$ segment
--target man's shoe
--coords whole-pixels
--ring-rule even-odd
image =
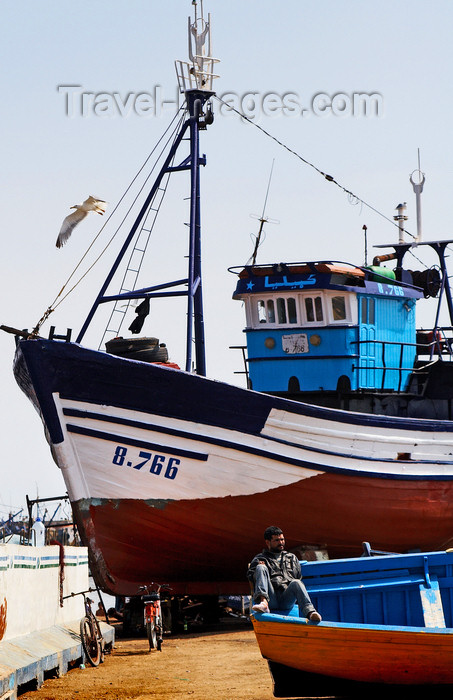
[[[320,614],[316,611],[312,611],[309,615],[308,618],[310,622],[318,623],[322,621],[322,618]]]
[[[252,606],[252,610],[256,612],[264,613],[268,613],[270,612],[269,608],[268,603],[265,599],[260,603],[256,604]]]

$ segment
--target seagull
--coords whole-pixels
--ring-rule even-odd
[[[79,223],[86,217],[88,213],[92,211],[102,215],[106,212],[107,202],[91,196],[90,196],[81,204],[72,206],[71,209],[75,209],[76,211],[65,218],[62,224],[56,243],[56,248],[61,248],[69,238],[75,226]]]

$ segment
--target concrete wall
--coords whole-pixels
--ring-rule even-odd
[[[77,596],[63,601],[63,607],[60,607],[60,578],[63,573],[63,596],[88,589],[88,556],[86,547],[64,547],[64,567],[60,568],[60,548],[56,546],[36,547],[17,545],[0,545],[0,640],[8,640],[82,618],[84,614],[83,597]]]

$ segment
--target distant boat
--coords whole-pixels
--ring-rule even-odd
[[[426,690],[453,689],[453,553],[436,552],[425,554],[397,555],[308,563],[302,566],[304,581],[317,609],[322,613],[323,621],[317,625],[297,617],[297,610],[252,615],[253,626],[262,655],[268,662],[274,682],[274,696],[279,697],[339,695],[357,693],[364,699],[372,687],[380,686],[382,694],[392,687],[400,687],[400,692],[421,686]]]
[[[412,251],[411,243],[398,242],[386,258],[395,261],[395,270],[385,269],[382,255],[370,266],[327,260],[240,266],[234,298],[244,302],[246,314],[247,389],[206,378],[201,263],[200,165],[205,162],[199,151],[200,133],[212,123],[213,61],[210,50],[210,23],[197,16],[188,33],[194,43],[189,64],[178,65],[188,107],[157,176],[74,343],[69,334],[41,337],[38,326],[30,335],[19,331],[14,369],[17,382],[39,411],[53,456],[63,474],[82,542],[89,547],[92,572],[103,591],[130,596],[152,580],[169,583],[176,594],[246,594],[245,566],[269,523],[277,523],[285,532],[288,549],[301,550],[308,546],[326,548],[332,557],[358,554],[357,542],[368,539],[378,548],[401,552],[412,549],[433,550],[453,545],[453,423],[451,419],[453,392],[451,329],[440,328],[437,312],[431,330],[417,332],[415,306],[429,296],[446,300],[453,320],[453,307],[445,261],[449,240],[425,243],[439,255],[439,266],[416,272],[403,265],[403,257]],[[166,188],[166,176],[184,170],[191,174],[188,276],[138,288],[132,277],[142,266],[142,255],[156,210],[155,200]],[[121,329],[129,301],[142,299],[130,332],[141,333],[150,299],[187,296],[185,367],[169,363],[166,345],[150,335],[124,338]],[[107,335],[106,352],[81,346],[100,304],[114,303]],[[127,251],[129,260],[120,292],[109,291]],[[167,274],[175,268],[171,249]],[[179,321],[169,316],[169,328]],[[219,324],[223,322],[219,300]]]

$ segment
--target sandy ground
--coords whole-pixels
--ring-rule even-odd
[[[194,700],[269,700],[273,698],[271,677],[266,662],[261,657],[252,627],[243,627],[232,631],[193,634],[165,637],[162,652],[148,652],[147,638],[133,639],[117,638],[113,652],[106,656],[105,662],[97,667],[75,668],[59,679],[48,679],[40,689],[20,696],[21,700],[89,700],[100,698],[104,700],[161,700],[170,700],[189,697]]]

